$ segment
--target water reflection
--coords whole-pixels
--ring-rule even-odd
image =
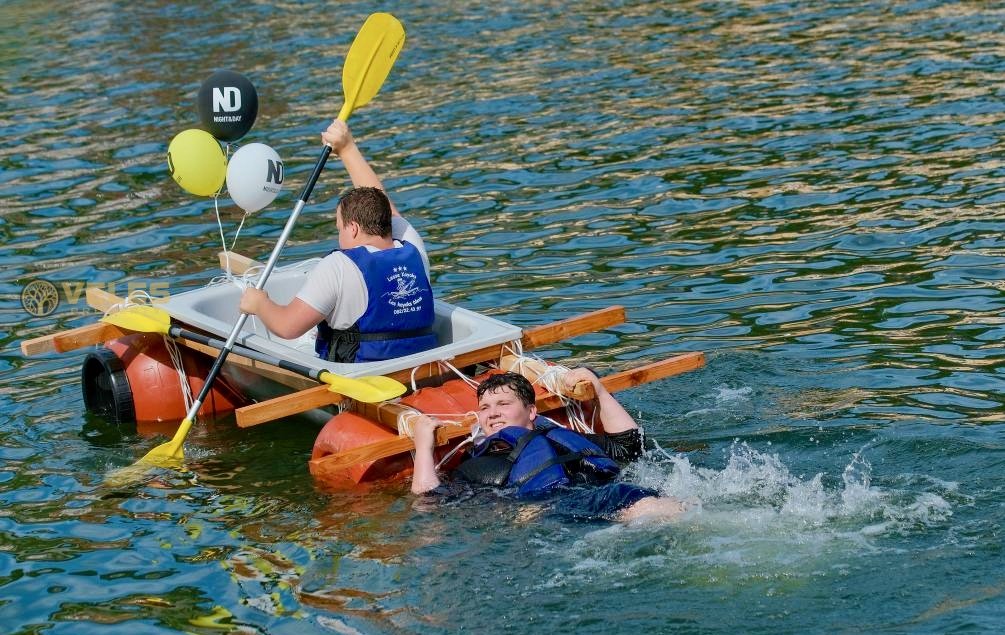
[[[240,431],[222,422],[192,430],[187,469],[122,489],[102,489],[102,476],[148,451],[151,439],[102,426],[82,415],[77,381],[82,354],[25,359],[14,350],[20,340],[88,322],[84,307],[65,301],[49,319],[27,319],[17,298],[32,278],[99,283],[166,280],[174,292],[213,276],[219,243],[213,203],[186,195],[166,175],[164,152],[172,135],[196,124],[195,94],[201,80],[219,68],[236,68],[254,80],[262,102],[258,123],[246,139],[271,144],[285,160],[289,185],[273,206],[249,218],[236,249],[256,258],[269,251],[317,154],[320,131],[340,105],[340,58],[369,6],[304,3],[90,3],[68,10],[23,2],[0,6],[4,107],[0,112],[0,364],[2,491],[0,575],[0,619],[17,631],[72,622],[85,631],[139,621],[153,629],[348,632],[545,629],[590,632],[615,602],[625,629],[658,632],[669,623],[696,630],[733,632],[739,620],[751,631],[915,628],[942,631],[988,620],[987,599],[998,597],[1000,488],[996,481],[1001,415],[1002,164],[996,153],[1003,107],[996,87],[1000,15],[983,3],[631,3],[417,3],[390,7],[407,25],[407,46],[380,96],[350,121],[401,206],[428,238],[438,296],[528,326],[619,303],[628,307],[630,324],[558,345],[546,354],[609,369],[694,349],[711,352],[706,370],[629,393],[625,400],[663,447],[695,448],[670,464],[642,465],[635,476],[703,498],[703,513],[681,528],[587,528],[551,522],[520,523],[512,504],[416,510],[400,484],[349,494],[315,490],[304,467],[316,429],[287,426]],[[291,259],[314,256],[332,247],[333,197],[347,184],[335,167],[324,175],[286,253]],[[535,621],[513,621],[481,609],[494,603],[524,604]],[[241,215],[222,197],[220,214],[231,235]],[[899,578],[896,595],[875,574],[879,569]]]

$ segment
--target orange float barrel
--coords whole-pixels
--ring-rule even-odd
[[[117,424],[165,422],[180,422],[187,414],[179,376],[160,334],[137,333],[111,341],[89,353],[82,366],[81,375],[83,396],[87,409]],[[229,413],[247,401],[224,381],[217,380],[202,406],[198,415],[217,416]],[[184,372],[193,396],[201,389],[212,361],[209,357],[195,351],[183,350],[181,357]]]
[[[316,439],[311,458],[312,462],[325,457],[373,443],[398,437],[397,431],[352,412],[343,412],[331,418],[321,431]],[[424,413],[459,419],[476,408],[477,404],[474,388],[460,380],[451,380],[438,387],[422,388],[402,399],[400,403]],[[339,471],[328,470],[313,472],[315,477],[333,488],[350,487],[364,482],[405,477],[411,473],[413,461],[409,453],[361,464]],[[442,454],[449,448],[440,448]]]

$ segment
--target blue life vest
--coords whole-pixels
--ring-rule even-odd
[[[507,427],[481,441],[471,452],[472,457],[457,469],[464,478],[476,482],[517,488],[517,496],[522,497],[538,495],[573,482],[573,478],[584,479],[594,483],[609,481],[621,471],[619,465],[598,446],[580,433],[557,426],[546,418],[538,417],[533,431],[520,427]],[[500,450],[509,452],[500,456]]]
[[[363,246],[341,251],[361,270],[368,293],[367,310],[350,329],[338,330],[331,328],[325,319],[319,323],[315,350],[322,359],[344,363],[376,361],[405,356],[438,346],[437,338],[431,329],[434,319],[433,293],[418,249],[406,241],[401,241],[402,246],[373,252]]]

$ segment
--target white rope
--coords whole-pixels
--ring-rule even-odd
[[[477,423],[472,429],[471,435],[463,440],[442,458],[441,461],[436,464],[435,469],[438,470],[446,463],[457,453],[468,445],[473,445],[479,437],[484,436],[484,434]]]
[[[161,334],[164,344],[179,379],[180,387],[185,403],[185,409],[187,413],[194,404],[194,400],[188,378],[184,368],[184,362],[177,344],[174,339],[165,334]],[[135,289],[120,302],[112,305],[105,311],[105,315],[129,308],[129,307],[153,304],[153,298],[147,291],[140,289]]]
[[[184,370],[183,360],[179,349],[176,342],[171,338],[164,334],[163,338],[165,346],[168,352],[179,378],[182,393],[185,403],[185,411],[189,412],[194,404],[194,400],[187,376]]]
[[[519,358],[524,357],[522,342],[523,341],[518,339],[503,345],[503,348],[508,351],[515,356]]]
[[[470,387],[476,389],[481,384],[473,379],[465,375],[448,361],[446,359],[437,361],[438,364],[447,368],[457,375],[459,379],[460,379]]]
[[[120,302],[111,305],[104,311],[104,315],[108,315],[133,306],[146,305],[152,305],[154,300],[152,296],[146,291],[142,289],[135,289]]]
[[[546,364],[546,370],[539,372],[536,368],[534,374],[538,377],[531,383],[541,385],[549,392],[559,397],[560,401],[565,409],[569,424],[572,429],[582,433],[593,433],[595,428],[593,419],[588,423],[581,403],[564,395],[562,391],[564,384],[563,380],[566,374],[572,370],[568,367],[558,364],[548,364],[542,358],[522,353],[522,342],[518,340],[505,347],[516,357],[516,362],[513,367],[514,371],[526,376],[531,369],[525,367],[530,361],[537,362],[537,365]]]
[[[476,423],[472,427],[471,434],[463,440],[442,458],[434,469],[438,469],[465,446],[473,443],[484,434],[480,426],[477,422],[477,412],[469,411],[463,414],[460,419],[456,419],[456,413],[424,413],[414,409],[409,409],[409,411],[401,413],[398,418],[398,430],[399,436],[406,436],[414,439],[414,422],[419,418],[424,416],[439,420],[445,426],[460,426],[465,425],[465,420],[476,419]]]
[[[410,375],[410,381],[412,393],[418,390],[416,380],[416,374],[420,367],[421,366],[417,365],[412,368]]]

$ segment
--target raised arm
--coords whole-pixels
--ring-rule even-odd
[[[339,156],[350,177],[354,187],[374,187],[383,191],[388,197],[393,215],[401,216],[380,179],[368,163],[356,144],[346,123],[336,118],[322,135],[322,142],[332,147],[333,152]]]
[[[599,409],[599,416],[606,434],[613,434],[639,428],[634,419],[612,395],[594,373],[584,367],[569,371],[563,379],[567,387],[571,388],[580,381],[589,381],[593,386],[596,393]]]

